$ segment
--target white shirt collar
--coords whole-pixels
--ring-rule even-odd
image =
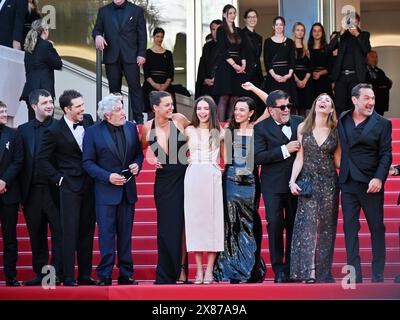
[[[67,115],[64,115],[64,119],[70,129],[73,130],[73,125],[74,123],[65,116]]]

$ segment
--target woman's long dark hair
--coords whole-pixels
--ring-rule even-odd
[[[321,43],[321,49],[325,49],[325,48],[327,44],[326,38],[326,34],[323,25],[320,23],[318,22],[313,24],[310,30],[308,41],[308,49],[311,50],[314,48],[314,43],[315,43],[314,39],[312,35],[314,27],[317,26],[321,27],[322,32]]]
[[[249,109],[249,111],[254,111],[249,121],[251,122],[255,121],[256,117],[256,104],[254,100],[252,98],[248,97],[240,97],[234,103],[232,115],[229,121],[228,128],[231,132],[233,135],[233,131],[240,128],[240,124],[236,122],[234,112],[234,110],[236,106],[239,102],[244,102],[248,105]]]
[[[210,147],[213,145],[219,145],[220,141],[219,133],[221,129],[217,114],[217,106],[212,97],[207,95],[199,97],[195,100],[191,124],[196,128],[198,128],[200,124],[200,121],[197,115],[197,107],[199,102],[204,101],[208,104],[210,110],[209,125],[209,130],[211,134],[210,137]]]
[[[240,44],[241,42],[241,38],[236,27],[234,21],[232,25],[233,33],[230,29],[228,25],[227,21],[225,17],[222,17],[222,26],[224,29],[230,43],[235,44]],[[236,12],[237,11],[235,7],[229,4],[227,5],[225,5],[223,9],[223,14],[225,14],[227,15],[230,9],[234,8]]]

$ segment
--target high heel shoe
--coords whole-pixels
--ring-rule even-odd
[[[212,284],[214,282],[214,278],[212,273],[210,274],[206,272],[206,276],[205,274],[203,282],[205,284]]]
[[[195,279],[194,284],[202,284],[203,282],[203,275],[199,276],[201,275],[196,274],[196,275]]]
[[[181,266],[181,273],[178,280],[177,279],[176,284],[187,284],[192,283],[188,281],[188,267],[184,264],[182,265]],[[182,274],[184,274],[184,278],[186,279],[181,279]]]

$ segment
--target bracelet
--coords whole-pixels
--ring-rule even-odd
[[[293,181],[289,181],[288,187],[289,186],[290,187],[292,183],[296,183]]]

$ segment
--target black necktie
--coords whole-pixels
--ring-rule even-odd
[[[83,122],[82,121],[74,124],[73,123],[73,127],[74,131],[78,126],[83,126]]]

